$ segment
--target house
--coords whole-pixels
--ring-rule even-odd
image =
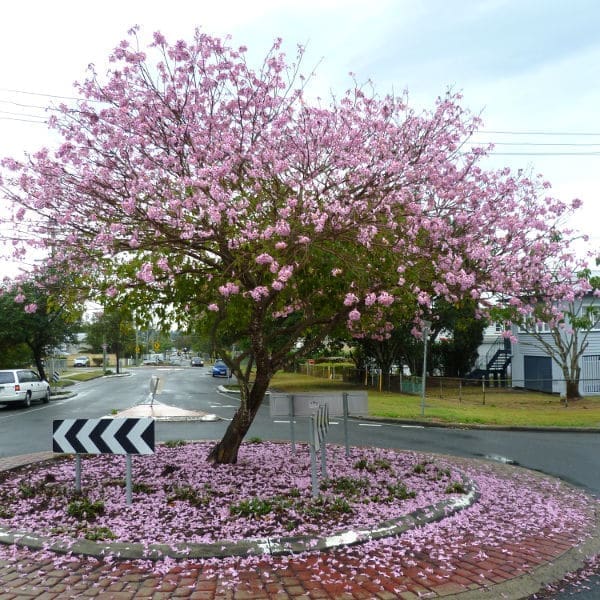
[[[551,356],[551,349],[557,349],[550,330],[546,323],[537,323],[536,333],[540,340],[525,328],[513,325],[512,332],[517,341],[512,346],[512,386],[516,387],[558,394],[562,396],[566,395],[566,382],[561,368]],[[579,392],[582,396],[600,395],[600,318],[597,318],[591,329],[579,333],[578,338],[579,348],[583,344],[587,344],[579,360],[578,365],[580,369]],[[591,294],[579,301],[579,312],[592,305],[598,306],[600,301]],[[571,335],[567,331],[563,335],[565,340],[569,341]],[[544,348],[544,344],[549,344],[549,348]]]

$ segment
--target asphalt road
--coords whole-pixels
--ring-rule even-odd
[[[34,404],[29,409],[0,405],[0,456],[9,456],[52,449],[52,420],[68,418],[96,418],[148,401],[150,377],[154,375],[160,378],[156,400],[165,405],[214,414],[220,418],[216,421],[170,422],[156,422],[156,435],[158,442],[173,439],[220,439],[237,407],[236,396],[220,393],[218,388],[225,380],[210,377],[210,368],[140,368],[132,370],[131,376],[104,378],[78,384],[70,389],[77,393],[72,398],[52,400],[49,404]],[[346,426],[350,445],[372,445],[502,461],[547,473],[600,497],[600,435],[589,433],[522,431],[516,432],[495,430],[422,427],[370,421],[352,418]],[[248,435],[267,439],[290,440],[290,424],[288,418],[270,418],[268,403],[264,403]],[[587,583],[592,587],[589,591],[571,589],[553,598],[575,597],[579,600],[592,600],[600,597],[600,576]],[[329,441],[343,444],[345,427],[341,418],[333,418],[328,437]],[[308,438],[308,424],[299,419],[294,427],[297,441]]]

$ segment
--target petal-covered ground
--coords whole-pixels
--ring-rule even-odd
[[[209,543],[279,536],[335,534],[350,528],[368,528],[428,506],[463,492],[462,475],[453,465],[439,458],[380,449],[353,449],[348,458],[343,448],[330,446],[328,450],[328,478],[321,478],[317,497],[312,494],[310,457],[306,446],[300,444],[293,455],[289,445],[264,442],[241,446],[238,464],[213,467],[205,462],[212,443],[198,443],[159,447],[154,455],[133,457],[133,503],[125,502],[125,457],[101,455],[85,457],[82,461],[81,494],[75,494],[75,460],[65,456],[42,466],[32,465],[0,476],[0,526],[29,531],[40,535],[144,543]]]
[[[0,474],[2,495],[13,499],[1,509],[19,505],[24,514],[0,517],[0,524],[46,532],[58,527],[60,535],[80,535],[106,526],[117,539],[174,540],[185,534],[202,539],[244,539],[251,535],[290,534],[289,518],[298,532],[324,533],[319,529],[372,524],[448,496],[462,473],[476,483],[481,496],[475,504],[456,514],[396,536],[326,552],[306,552],[290,556],[253,556],[198,560],[120,561],[111,556],[100,560],[72,557],[0,545],[0,583],[4,574],[8,596],[16,590],[49,595],[59,588],[61,599],[88,596],[95,590],[114,590],[122,597],[145,598],[177,591],[200,594],[204,598],[232,598],[247,592],[252,598],[297,597],[304,592],[318,598],[368,598],[439,597],[466,590],[481,589],[524,574],[555,559],[584,540],[596,521],[597,500],[556,480],[522,469],[489,463],[382,449],[354,449],[347,460],[343,448],[328,448],[329,481],[320,496],[341,505],[341,497],[352,510],[329,515],[311,500],[310,465],[307,449],[301,445],[295,458],[287,444],[244,444],[238,466],[212,468],[202,460],[210,445],[198,444],[159,449],[155,457],[134,459],[134,504],[126,506],[123,484],[125,461],[117,457],[95,457],[83,461],[83,489],[90,506],[102,500],[104,507],[91,522],[64,513],[69,496],[39,491],[43,488],[73,488],[75,462],[60,460]],[[198,498],[198,522],[186,519]],[[288,498],[285,511],[278,502],[281,497]],[[56,507],[53,498],[63,498]]]

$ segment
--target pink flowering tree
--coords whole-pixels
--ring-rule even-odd
[[[554,279],[549,274],[559,257],[566,273],[570,259],[567,234],[552,235],[572,207],[550,197],[543,181],[479,166],[486,149],[472,148],[468,139],[481,123],[460,107],[458,96],[445,95],[429,111],[415,112],[404,97],[380,96],[357,85],[339,97],[326,101],[310,97],[308,83],[299,73],[301,48],[296,62],[286,62],[277,40],[261,64],[252,69],[243,48],[231,48],[227,42],[197,31],[192,41],[169,44],[158,32],[146,52],[139,48],[136,30],[110,56],[112,68],[104,78],[94,73],[76,88],[82,101],[62,108],[49,122],[64,141],[57,150],[42,149],[25,162],[5,159],[3,189],[16,226],[31,233],[13,245],[19,256],[26,245],[53,247],[50,260],[58,269],[77,274],[91,296],[117,305],[126,303],[185,323],[203,323],[211,332],[216,350],[228,363],[241,385],[240,408],[208,459],[214,463],[236,462],[238,447],[252,422],[275,371],[309,352],[342,326],[355,335],[389,336],[391,310],[409,314],[416,334],[435,297],[454,302],[466,296],[482,303],[497,295],[515,298],[546,289]]]

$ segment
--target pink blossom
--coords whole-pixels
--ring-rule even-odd
[[[157,265],[161,270],[165,272],[169,272],[171,270],[168,261],[165,257],[161,257],[157,262]]]
[[[232,282],[227,282],[226,284],[218,288],[220,293],[225,297],[239,293],[239,285],[235,284]]]
[[[257,256],[255,260],[257,264],[269,264],[273,262],[273,258],[268,254],[264,253]]]
[[[218,312],[219,310],[219,309],[218,305],[214,303],[210,303],[207,308],[209,309],[207,310],[214,312]]]
[[[288,265],[281,267],[281,268],[278,273],[278,277],[279,281],[283,282],[287,282],[293,274],[294,268],[292,265]]]
[[[389,293],[384,291],[384,292],[380,293],[377,299],[377,302],[381,305],[386,306],[390,306],[394,301],[394,297],[390,294]]]
[[[365,305],[367,306],[371,306],[376,303],[377,299],[377,295],[375,293],[371,292],[372,293],[367,294],[365,298]]]
[[[24,306],[24,311],[27,313],[34,313],[37,311],[38,305],[35,303],[31,303]]]
[[[141,268],[138,272],[137,275],[138,278],[146,283],[152,283],[155,279],[152,269],[152,263],[144,263]]]
[[[351,306],[357,303],[358,303],[358,297],[353,293],[347,293],[344,300],[344,305],[347,306]]]
[[[264,286],[257,286],[257,287],[249,291],[250,296],[257,302],[261,300],[264,297],[268,297],[269,295],[269,289]]]
[[[360,320],[361,316],[361,314],[357,309],[353,309],[348,315],[348,319],[351,321],[356,321]]]

